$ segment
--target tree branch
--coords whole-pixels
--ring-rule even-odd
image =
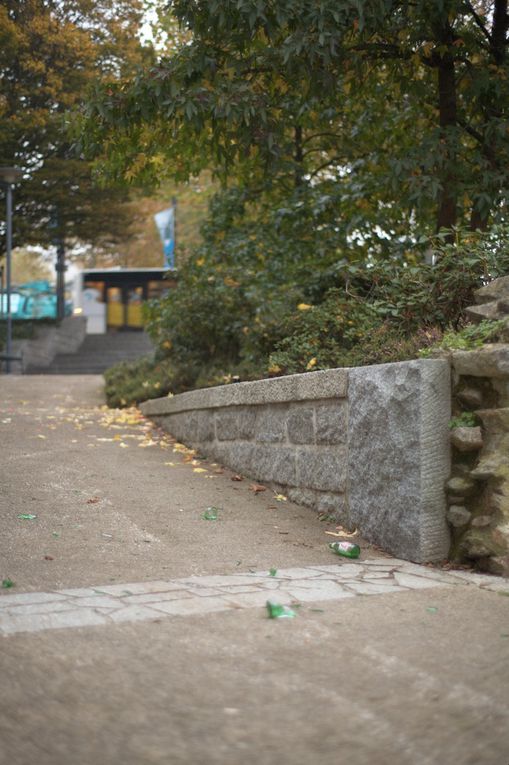
[[[490,44],[492,44],[492,38],[488,30],[485,26],[481,18],[474,8],[469,0],[467,0],[466,4],[476,24],[482,32]]]

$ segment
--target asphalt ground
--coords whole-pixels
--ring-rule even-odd
[[[17,633],[0,638],[0,763],[12,765],[113,765],[239,763],[276,765],[391,764],[509,765],[509,597],[467,585],[459,587],[401,592],[304,604],[295,619],[269,620],[263,607],[118,624]],[[185,450],[133,414],[103,410],[100,377],[0,377],[1,496],[0,577],[15,583],[0,596],[57,589],[244,572],[252,570],[338,563],[327,546],[334,524],[277,497],[248,480],[232,480],[234,474]],[[362,559],[385,556],[356,537],[362,548]],[[217,507],[218,521],[206,521],[202,515],[209,506]]]

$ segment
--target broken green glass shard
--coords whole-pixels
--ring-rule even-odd
[[[269,618],[292,618],[296,616],[296,612],[288,607],[268,600],[266,603]]]
[[[203,519],[213,521],[217,520],[218,516],[218,508],[214,507],[208,507],[205,511],[202,516]]]
[[[33,520],[37,518],[38,517],[34,514],[28,513],[21,513],[23,514],[18,514],[17,518],[24,520]]]

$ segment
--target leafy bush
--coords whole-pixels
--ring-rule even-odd
[[[507,335],[508,328],[508,324],[506,320],[500,320],[496,321],[488,320],[484,320],[477,324],[470,324],[457,331],[451,329],[445,333],[439,343],[435,344],[428,348],[421,350],[420,355],[426,357],[442,350],[472,350],[481,346],[486,343],[501,340]]]
[[[166,395],[170,392],[173,379],[173,371],[168,361],[156,362],[152,357],[145,357],[132,362],[122,362],[110,368],[104,373],[105,383],[105,392],[108,405],[112,407],[118,407],[131,406],[147,399]]]
[[[203,228],[203,243],[180,268],[178,286],[161,300],[150,303],[145,310],[147,328],[157,349],[153,366],[112,372],[110,388],[125,384],[127,391],[120,398],[129,402],[161,394],[228,382],[234,376],[250,379],[309,370],[397,361],[417,357],[420,351],[444,342],[483,342],[493,336],[490,328],[465,329],[465,308],[473,303],[473,291],[492,279],[509,271],[509,227],[495,226],[487,232],[455,232],[452,240],[444,235],[412,242],[401,237],[370,248],[368,253],[348,239],[347,230],[339,220],[334,197],[312,188],[285,198],[285,207],[249,199],[243,191],[235,188],[214,199],[208,221]],[[161,389],[140,384],[152,380],[161,384]],[[434,265],[424,261],[424,254],[433,256]]]
[[[450,419],[449,424],[449,428],[452,429],[462,427],[474,427],[478,425],[479,421],[478,417],[472,412],[464,412],[459,415]]]

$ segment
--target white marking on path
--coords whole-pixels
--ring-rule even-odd
[[[287,605],[293,603],[312,603],[419,590],[430,587],[473,586],[493,591],[509,591],[509,580],[461,571],[446,572],[396,559],[383,558],[329,565],[282,569],[273,576],[267,571],[190,577],[167,581],[142,582],[58,590],[53,592],[32,592],[0,596],[0,634],[7,636],[15,633],[113,624],[123,622],[147,621],[174,616],[202,615],[213,612],[262,607],[268,599]]]

